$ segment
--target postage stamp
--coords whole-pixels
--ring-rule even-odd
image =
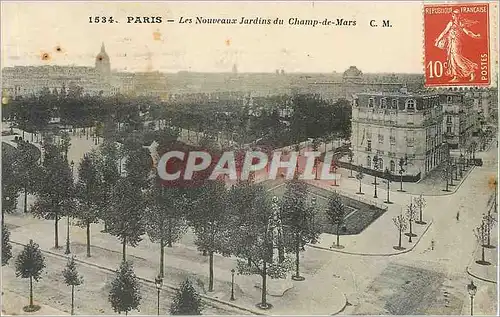
[[[433,5],[424,5],[425,85],[426,87],[439,86],[466,86],[489,85],[491,68],[489,44],[489,4],[469,3],[467,4]]]

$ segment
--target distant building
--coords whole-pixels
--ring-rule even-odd
[[[443,108],[443,127],[444,139],[452,150],[464,145],[466,141],[472,137],[472,133],[474,132],[477,121],[477,113],[474,109],[472,100],[466,97],[464,93],[452,92],[448,92],[440,93],[440,102]]]
[[[403,88],[401,92],[360,93],[353,99],[352,115],[352,130],[351,143],[353,154],[353,164],[362,166],[370,170],[374,168],[374,157],[378,156],[379,170],[383,171],[387,168],[392,174],[399,175],[399,162],[402,157],[407,162],[403,175],[409,176],[416,180],[421,178],[436,167],[444,160],[446,151],[442,136],[443,116],[439,94],[407,93]]]
[[[19,66],[2,68],[2,93],[9,98],[15,98],[19,96],[25,96],[39,93],[43,88],[47,88],[52,92],[58,91],[56,93],[66,92],[69,87],[74,86],[78,86],[83,89],[83,93],[93,95],[102,95],[106,96],[120,94],[149,95],[160,96],[165,92],[166,86],[166,79],[158,72],[135,73],[119,72],[112,71],[110,58],[106,51],[103,43],[100,51],[95,58],[95,67],[71,66],[56,66],[52,65],[38,66]]]

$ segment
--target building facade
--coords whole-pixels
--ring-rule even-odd
[[[445,158],[447,150],[442,138],[443,114],[440,102],[441,98],[438,94],[411,94],[403,89],[399,92],[363,93],[357,94],[353,101],[352,114],[352,128],[351,145],[353,153],[353,164],[364,167],[370,170],[374,170],[374,157],[378,157],[378,170],[383,171],[387,169],[393,174],[400,175],[399,161],[405,161],[403,176],[411,176],[415,179],[420,179],[440,164]]]
[[[448,92],[440,93],[440,102],[443,108],[443,125],[442,129],[445,142],[446,142],[451,149],[457,149],[465,144],[466,140],[470,139],[473,133],[476,129],[477,121],[477,113],[474,109],[473,105],[473,101],[464,94],[450,91]]]

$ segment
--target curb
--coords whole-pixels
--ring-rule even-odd
[[[348,300],[346,295],[344,294],[346,293],[342,293],[344,300],[344,304],[338,311],[331,314],[330,315],[330,316],[337,315],[343,312],[348,305]]]
[[[456,191],[460,188],[464,181],[468,178],[470,173],[476,168],[476,166],[472,166],[472,168],[470,168],[460,181],[460,183],[454,186],[453,185],[454,189],[439,195],[435,194],[421,194],[424,196],[436,197],[452,195],[456,193]],[[414,194],[412,195],[416,195],[418,194]]]
[[[383,257],[400,255],[411,251],[417,246],[421,239],[429,229],[433,222],[433,220],[431,220],[416,242],[409,248],[399,252],[389,253],[365,253],[351,252],[333,249],[325,247],[313,245],[311,244],[307,244],[307,246],[314,248],[328,251],[333,252],[341,253],[350,255],[365,256],[385,256]]]
[[[242,311],[248,312],[254,315],[267,315],[262,313],[222,300],[208,296],[203,294],[199,294],[201,298],[206,299],[204,300],[210,302],[210,301],[225,305]],[[79,259],[75,257],[75,262],[79,262],[88,266],[95,267],[102,270],[113,273],[116,273],[116,270],[111,269],[97,264],[92,263]],[[44,253],[51,255],[55,257],[67,259],[67,256],[50,251],[39,248]],[[175,286],[165,283],[162,285],[173,291],[177,291],[179,288]],[[149,283],[154,284],[154,281],[141,277],[137,276],[138,280]],[[13,241],[9,242],[22,246],[25,246],[25,244]]]
[[[469,266],[467,266],[466,269],[467,274],[473,277],[482,281],[490,283],[497,284],[497,282],[495,281],[480,277],[481,276],[476,275],[473,273],[471,271]]]

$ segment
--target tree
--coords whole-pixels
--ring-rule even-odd
[[[64,280],[66,285],[71,286],[71,315],[74,315],[74,287],[82,284],[83,282],[83,278],[78,274],[75,261],[74,256],[69,258],[66,266],[64,270],[63,269],[63,274]]]
[[[107,231],[108,222],[107,219],[108,210],[111,203],[111,195],[114,188],[120,179],[119,162],[119,150],[116,143],[113,139],[104,139],[99,148],[98,163],[99,161],[98,167],[99,173],[102,177],[101,192],[101,198],[99,206],[99,217],[104,221],[105,227],[105,231]]]
[[[418,207],[419,211],[419,220],[415,222],[417,223],[420,224],[425,224],[427,223],[423,221],[423,209],[426,205],[426,201],[422,194],[420,194],[418,198],[417,196],[414,200],[415,205]]]
[[[402,233],[407,227],[406,220],[404,216],[404,215],[401,214],[393,218],[394,225],[395,225],[398,231],[399,235],[398,246],[393,248],[400,250],[404,249],[402,246]]]
[[[33,304],[33,280],[38,281],[41,279],[41,274],[43,270],[46,266],[45,263],[45,259],[40,250],[39,245],[35,243],[30,239],[29,243],[25,245],[22,251],[18,256],[15,263],[16,269],[16,277],[29,278],[30,284],[30,289],[29,306],[25,307],[25,311],[35,311],[39,309],[39,307]]]
[[[451,162],[450,158],[447,158],[445,161],[443,168],[442,174],[442,178],[446,181],[446,187],[444,191],[449,191],[449,188],[450,182],[449,182],[452,171]]]
[[[36,217],[54,220],[54,226],[55,230],[54,235],[54,247],[59,249],[58,238],[58,222],[61,217],[73,210],[74,204],[74,189],[73,176],[70,168],[66,161],[58,154],[54,155],[49,153],[44,161],[43,178],[43,185],[38,191],[36,200],[31,210]]]
[[[226,212],[228,208],[227,201],[228,195],[224,182],[218,181],[206,180],[200,189],[200,193],[196,202],[194,202],[194,207],[188,215],[188,220],[194,231],[196,236],[195,243],[200,251],[206,251],[209,256],[209,291],[213,292],[213,267],[214,253],[219,253],[225,256],[229,256],[231,252],[231,243],[233,243],[230,238],[231,221]]]
[[[188,278],[181,285],[179,289],[177,290],[171,305],[170,310],[171,315],[202,315],[203,304],[201,298],[192,285]]]
[[[17,154],[14,149],[10,146],[3,142],[2,143],[2,180],[1,184],[2,188],[2,202],[1,206],[2,212],[2,219],[1,223],[4,224],[5,214],[14,212],[16,208],[18,196],[19,196],[19,187],[16,181],[18,177],[17,171],[18,171],[16,158]]]
[[[389,204],[393,203],[390,200],[390,187],[391,179],[392,175],[389,169],[387,167],[384,172],[384,178],[386,179],[387,185],[387,201],[386,199],[385,203]]]
[[[276,206],[279,210],[282,228],[282,240],[287,251],[295,253],[296,258],[295,263],[296,269],[295,274],[291,279],[298,280],[304,280],[304,277],[300,276],[299,269],[300,251],[304,250],[304,246],[308,243],[317,239],[319,235],[317,228],[313,227],[313,219],[315,210],[306,204],[307,194],[307,185],[303,182],[297,179],[292,179],[286,183],[286,190],[282,200],[281,206]],[[284,259],[282,254],[281,259]]]
[[[267,277],[274,279],[285,278],[292,269],[293,265],[293,261],[286,254],[283,260],[280,260],[278,256],[273,254],[278,239],[276,229],[278,217],[267,194],[266,190],[261,185],[253,184],[254,194],[252,200],[251,207],[247,212],[247,216],[240,218],[241,222],[245,221],[242,232],[244,234],[239,234],[239,230],[233,230],[232,240],[237,247],[236,255],[240,258],[237,263],[238,272],[243,275],[250,275],[255,274],[260,275],[262,279],[261,302],[257,306],[263,309],[268,309],[272,306],[267,303]]]
[[[150,175],[152,171],[152,159],[150,155],[148,150],[144,148],[143,149],[141,144],[140,147],[129,150],[125,149],[127,153],[125,164],[126,176],[134,186],[136,186],[139,188],[144,189],[148,188]]]
[[[10,243],[10,233],[6,225],[2,224],[2,259],[1,257],[2,262],[2,266],[7,265],[12,256],[12,247]]]
[[[342,201],[341,197],[335,190],[329,198],[328,207],[326,211],[327,216],[330,223],[336,226],[336,232],[337,238],[336,247],[341,248],[339,241],[340,227],[344,224],[345,220],[346,211],[346,207]]]
[[[417,210],[417,206],[414,204],[413,199],[412,200],[408,206],[407,204],[406,213],[406,219],[408,220],[409,228],[409,233],[407,233],[407,235],[409,238],[409,242],[412,242],[412,237],[416,236],[417,235],[412,232],[412,225],[416,218]]]
[[[100,202],[102,198],[102,187],[101,176],[97,167],[97,156],[93,153],[84,155],[79,166],[78,173],[79,177],[76,186],[76,193],[77,203],[75,216],[79,219],[78,225],[86,228],[86,238],[87,257],[91,256],[90,248],[91,244],[90,238],[91,232],[91,224],[99,222],[98,221]]]
[[[17,180],[19,184],[19,187],[23,189],[24,199],[24,212],[27,213],[27,198],[28,194],[32,194],[36,192],[39,187],[38,185],[40,180],[41,170],[39,164],[40,153],[37,147],[24,141],[18,142],[18,148],[19,152],[16,161],[16,167]]]
[[[145,221],[146,231],[152,242],[160,243],[160,275],[164,278],[164,250],[165,246],[172,247],[173,243],[181,239],[182,235],[187,231],[187,225],[183,214],[185,199],[182,190],[177,187],[168,187],[162,186],[158,180],[152,186],[147,195],[147,206],[145,216]]]
[[[127,315],[130,310],[138,309],[142,298],[140,294],[140,286],[137,278],[133,270],[133,267],[131,263],[127,261],[123,261],[117,271],[114,279],[111,284],[111,288],[108,299],[109,300],[114,311],[120,314],[123,312]]]
[[[364,173],[362,171],[362,165],[360,165],[359,169],[356,175],[356,178],[359,182],[359,192],[356,194],[365,194],[362,191],[362,180],[364,177]]]
[[[478,242],[481,246],[481,260],[476,261],[476,263],[483,265],[490,265],[490,262],[486,261],[485,258],[485,252],[484,250],[487,243],[488,229],[487,225],[484,220],[481,223],[474,231],[475,236]]]
[[[67,162],[68,158],[68,153],[71,146],[71,138],[68,132],[63,130],[60,134],[60,146],[61,150],[64,154],[65,159]]]
[[[107,218],[109,222],[108,229],[108,233],[119,238],[122,244],[122,249],[123,261],[126,261],[126,244],[134,247],[142,240],[141,236],[145,233],[145,229],[143,215],[145,209],[145,203],[143,194],[141,189],[131,183],[129,179],[123,178],[118,183],[112,192],[111,199],[111,204],[109,208]]]
[[[489,213],[485,215],[483,215],[483,221],[485,225],[487,230],[486,235],[487,233],[486,239],[486,243],[484,246],[487,248],[494,248],[493,244],[492,246],[491,243],[491,230],[492,230],[497,219]]]

